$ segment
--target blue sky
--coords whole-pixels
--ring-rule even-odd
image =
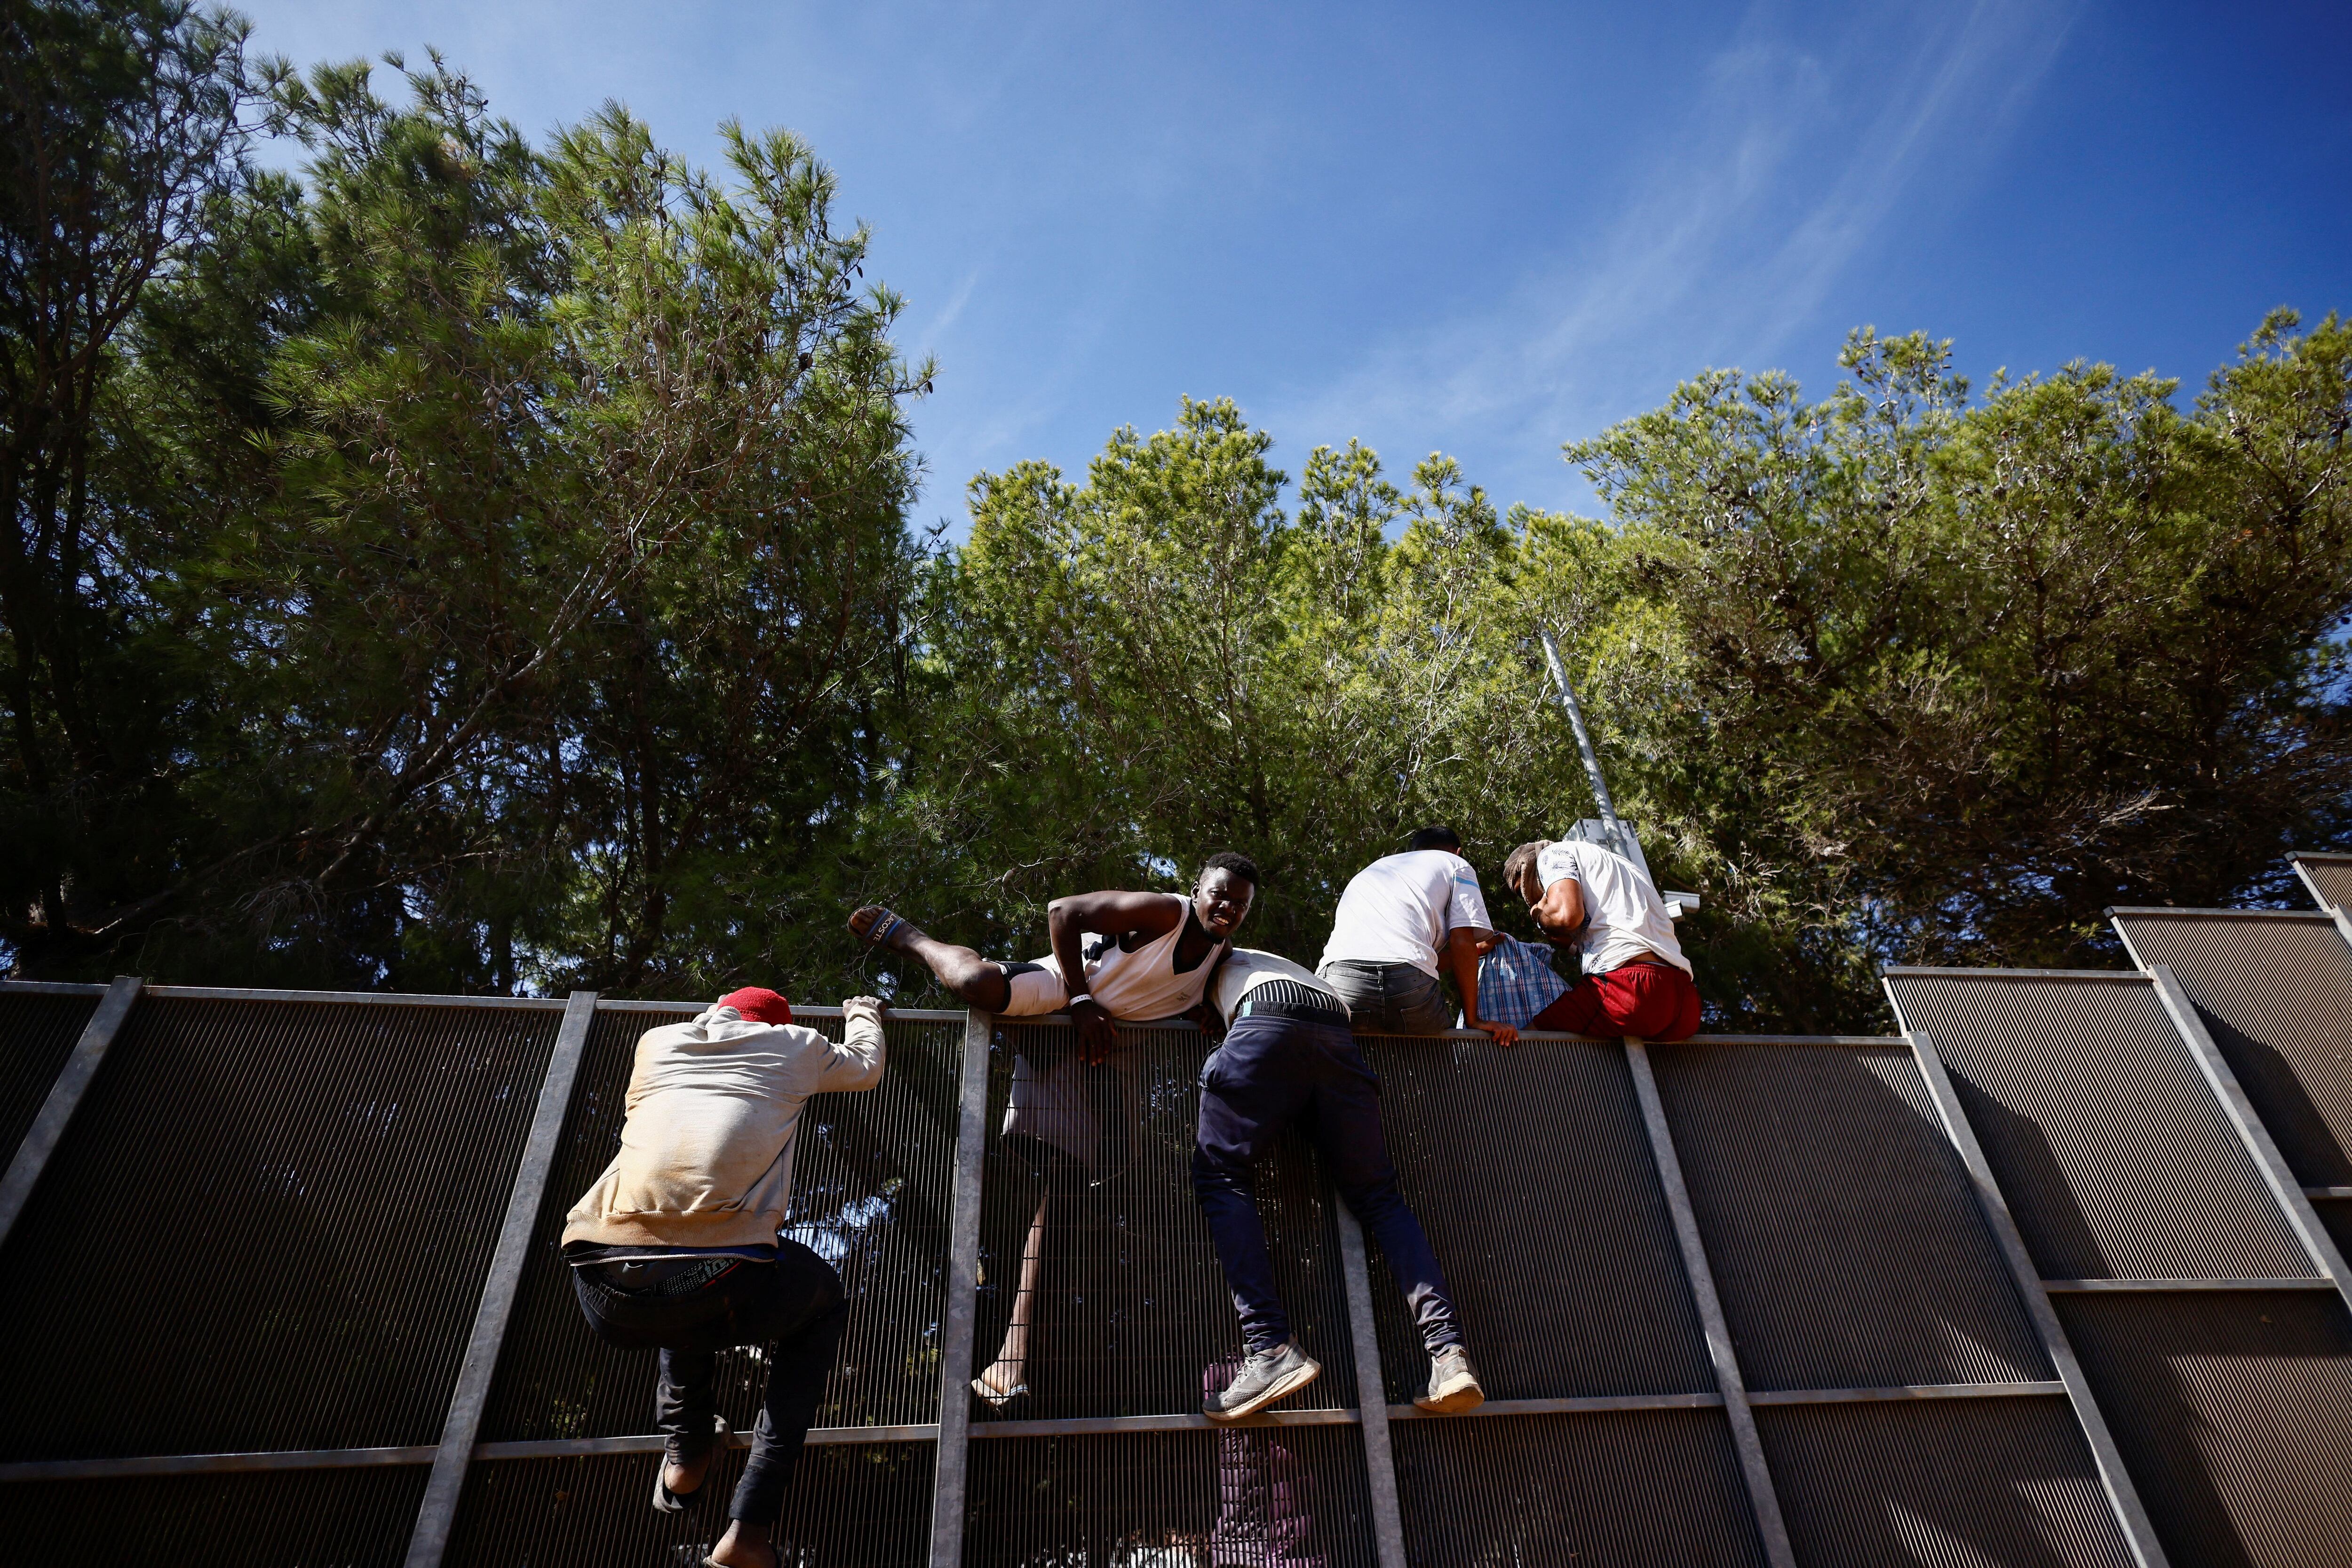
[[[1947,0],[1936,4],[1413,5],[620,4],[531,0],[247,0],[259,47],[303,62],[438,47],[534,138],[617,98],[688,156],[716,162],[719,120],[792,127],[836,169],[845,211],[872,223],[877,275],[908,298],[901,345],[940,358],[938,391],[915,412],[931,476],[917,518],[963,531],[963,486],[973,473],[1038,456],[1076,476],[1118,424],[1166,427],[1181,395],[1235,397],[1295,476],[1312,445],[1363,438],[1399,478],[1433,449],[1453,453],[1499,503],[1593,509],[1558,447],[1655,403],[1702,367],[1783,368],[1826,392],[1842,338],[1855,324],[1948,336],[1972,378],[2095,359],[2200,382],[2274,304],[2352,310],[2352,5]]]

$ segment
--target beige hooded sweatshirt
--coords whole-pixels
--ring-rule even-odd
[[[562,1240],[606,1246],[707,1248],[774,1245],[789,1201],[795,1136],[803,1102],[813,1094],[865,1090],[880,1082],[886,1060],[880,1008],[862,1000],[845,1009],[844,1042],[836,1045],[811,1028],[744,1020],[732,1008],[712,1007],[693,1020],[649,1030],[638,1041],[626,1095],[621,1152],[567,1217]]]

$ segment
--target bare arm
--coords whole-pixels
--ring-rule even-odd
[[[1066,993],[1074,998],[1087,992],[1081,935],[1088,930],[1116,939],[1130,936],[1161,936],[1177,928],[1190,904],[1166,894],[1142,892],[1102,891],[1058,898],[1048,904],[1048,925],[1055,958],[1062,972]],[[1117,1042],[1109,1013],[1098,1004],[1089,1001],[1072,1008],[1073,1023],[1078,1031],[1082,1061],[1099,1065]]]
[[[1543,891],[1540,899],[1530,907],[1538,925],[1552,941],[1562,946],[1573,945],[1586,924],[1587,914],[1580,884],[1573,877],[1563,876]]]
[[[1183,918],[1184,903],[1165,894],[1111,890],[1068,895],[1048,904],[1047,920],[1053,951],[1070,996],[1083,995],[1086,988],[1081,934],[1089,931],[1117,938],[1138,935],[1157,937],[1175,929]]]

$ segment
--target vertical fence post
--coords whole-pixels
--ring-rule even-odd
[[[597,992],[571,992],[541,1083],[525,1145],[406,1556],[406,1568],[438,1568],[449,1542],[464,1483],[551,1167],[560,1149],[562,1129],[595,1011]]]
[[[1948,1136],[1962,1158],[1983,1214],[2045,1353],[2063,1384],[2127,1546],[2139,1568],[2168,1568],[2166,1557],[2034,1263],[1952,1084],[1940,1053],[1927,1034],[1905,1021],[1909,1042]]]
[[[5,1242],[139,994],[143,981],[135,977],[117,977],[104,993],[0,1181],[0,1246]]]
[[[2146,965],[2161,1004],[2220,1102],[2225,1116],[2248,1152],[2299,1241],[2321,1274],[2332,1281],[2347,1307],[2352,1307],[2352,1278],[2347,1278],[2346,1261],[2217,1047],[2184,989],[2166,965]]]
[[[1761,1544],[1771,1568],[1795,1568],[1795,1559],[1738,1363],[1645,1045],[1627,1036],[1624,1046],[1649,1142],[1726,1410]]]
[[[963,1039],[941,1349],[941,1372],[929,1563],[932,1568],[960,1568],[966,1510],[972,1366],[976,1332],[978,1274],[989,1059],[995,1018],[988,1012],[968,1010]]]
[[[1361,1432],[1380,1568],[1407,1568],[1397,1482],[1370,1282],[1366,1244],[1360,1224],[1350,1211],[1334,1197],[1345,1290],[1357,1379]]]

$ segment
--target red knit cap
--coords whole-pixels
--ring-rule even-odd
[[[773,990],[757,987],[739,989],[720,998],[717,1005],[734,1009],[742,1019],[775,1025],[791,1024],[792,1016],[788,999]]]

